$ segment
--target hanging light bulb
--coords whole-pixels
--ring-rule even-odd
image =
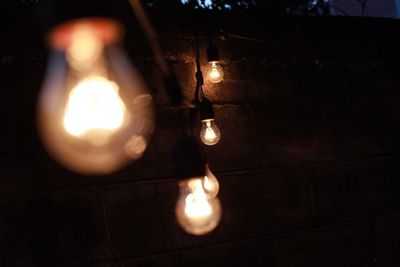
[[[206,76],[209,81],[213,83],[218,83],[222,81],[224,76],[223,68],[219,63],[219,56],[217,47],[211,44],[208,48],[207,50],[208,68],[207,66]]]
[[[178,180],[179,191],[179,195],[175,210],[176,217],[179,224],[186,232],[195,235],[200,235],[208,233],[216,228],[221,218],[221,205],[217,195],[219,187],[218,183],[206,165],[203,147],[199,145],[197,139],[192,136],[183,136],[176,145],[174,151],[174,156],[177,175],[184,178]]]
[[[205,182],[204,177],[197,177],[179,182],[180,195],[176,207],[176,214],[178,222],[185,231],[194,235],[200,235],[208,233],[215,229],[219,222],[221,217],[221,206],[218,198],[209,194],[205,188]]]
[[[202,127],[200,132],[200,136],[203,143],[207,145],[213,145],[219,142],[220,138],[220,132],[218,128],[215,123],[215,120],[213,119],[209,119],[207,120],[202,120]]]
[[[74,171],[85,174],[105,174],[117,170],[132,160],[140,158],[147,147],[149,138],[154,129],[154,115],[151,96],[148,92],[141,77],[130,65],[118,44],[122,36],[122,29],[119,23],[110,19],[98,18],[70,21],[55,28],[50,35],[50,43],[52,50],[45,81],[38,100],[38,123],[40,136],[46,148],[51,155],[64,166]]]
[[[200,103],[200,118],[202,122],[202,126],[200,132],[200,137],[203,143],[207,145],[213,145],[219,142],[221,136],[220,131],[216,125],[214,117],[215,117],[212,105],[212,103],[206,99],[203,99]]]

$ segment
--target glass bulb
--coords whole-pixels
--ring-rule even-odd
[[[220,138],[220,132],[218,128],[215,123],[214,119],[209,119],[207,120],[203,120],[202,123],[202,127],[200,133],[200,137],[203,143],[207,145],[213,145],[219,142]]]
[[[223,69],[219,63],[218,65],[218,63],[214,61],[209,63],[209,67],[207,73],[207,77],[210,82],[214,83],[218,83],[222,81],[223,79],[224,74]]]
[[[140,158],[147,147],[149,138],[154,129],[154,114],[151,96],[148,92],[142,79],[138,73],[129,63],[118,43],[121,39],[122,27],[114,20],[98,18],[72,21],[58,26],[50,35],[50,43],[52,50],[44,83],[38,99],[38,124],[40,136],[48,152],[60,163],[67,168],[83,174],[106,174],[121,168],[129,162]]]
[[[204,189],[210,196],[215,197],[218,195],[219,189],[219,183],[217,179],[211,171],[208,165],[206,165],[206,175],[203,182]]]
[[[176,210],[177,221],[186,232],[195,235],[202,235],[210,232],[215,229],[219,222],[221,217],[221,207],[219,199],[207,193],[204,187],[204,177],[198,177],[182,181],[179,183],[180,193],[177,203]]]

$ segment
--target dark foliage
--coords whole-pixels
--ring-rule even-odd
[[[329,9],[327,0],[182,0],[147,0],[147,5],[156,8],[177,8],[200,9],[225,10],[238,10],[255,9],[262,10],[268,13],[275,14],[288,14],[311,15],[326,15]]]

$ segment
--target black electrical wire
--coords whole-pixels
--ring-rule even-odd
[[[356,0],[361,6],[361,14],[359,15],[364,16],[368,16],[366,6],[367,8],[367,0]]]
[[[353,58],[362,59],[370,59],[377,56],[375,53],[367,54],[365,53],[361,55],[357,53],[360,51],[354,51],[348,50],[348,51],[336,49],[328,48],[323,48],[311,47],[309,44],[307,45],[299,43],[289,42],[272,41],[258,38],[256,37],[246,36],[237,34],[225,33],[218,33],[214,34],[214,38],[218,38],[225,41],[229,38],[239,40],[251,42],[264,44],[268,46],[283,48],[289,48],[306,49],[315,52],[320,52],[329,53],[336,56],[348,56]],[[201,38],[193,36],[180,37],[166,36],[157,36],[157,39],[163,40],[187,41],[192,43],[196,40],[209,40],[209,38]],[[343,13],[346,12],[343,10],[339,10]],[[337,7],[332,6],[333,9]]]
[[[301,44],[288,42],[289,43],[271,41],[245,36],[234,34],[222,33],[224,34],[219,34],[223,41],[227,37],[240,40],[253,42],[267,44],[265,45],[286,48],[296,48],[311,51],[315,53],[328,53],[332,55],[339,56],[345,56],[352,59],[357,60],[369,60],[367,61],[373,60],[377,58],[377,54],[371,51],[371,53],[363,52],[362,54],[358,53],[361,51],[349,51],[351,50],[345,51],[343,50],[311,47],[309,45],[305,45]]]
[[[199,41],[196,37],[194,44],[195,52],[196,72],[196,80],[195,97],[195,101],[194,99],[197,108],[201,100],[206,99],[206,96],[203,89],[204,81],[203,75],[201,70],[200,53],[200,48]]]

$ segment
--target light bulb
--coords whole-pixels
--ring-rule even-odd
[[[214,119],[208,119],[202,121],[202,127],[200,133],[200,137],[203,143],[207,145],[213,145],[217,143],[220,139],[220,132],[218,128],[215,123]]]
[[[58,26],[50,35],[50,44],[52,49],[45,81],[38,100],[38,123],[40,136],[48,152],[60,163],[67,168],[83,174],[106,174],[121,168],[130,161],[140,158],[147,147],[149,138],[154,129],[154,115],[151,96],[148,92],[142,79],[137,72],[129,63],[118,43],[121,39],[122,31],[121,26],[114,20],[98,18],[77,20]]]
[[[208,70],[206,76],[210,82],[214,83],[218,83],[222,81],[224,76],[223,68],[221,66],[218,62],[212,61],[214,62],[209,62]]]
[[[175,211],[176,212],[177,220],[181,227],[188,233],[195,235],[202,235],[210,232],[215,229],[219,222],[221,217],[221,207],[219,199],[207,193],[204,187],[204,177],[198,177],[185,180],[179,182],[180,192]]]
[[[208,165],[206,165],[206,174],[204,177],[203,185],[206,192],[213,197],[215,197],[218,195],[219,189],[219,183],[217,179],[211,171]]]

